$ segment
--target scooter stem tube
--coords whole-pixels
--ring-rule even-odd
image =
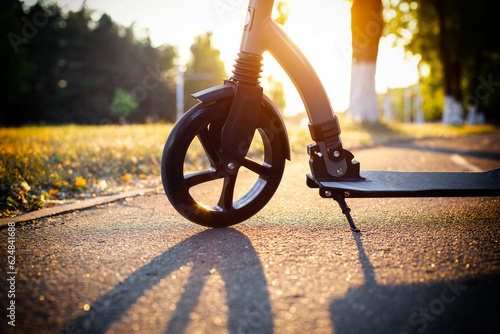
[[[257,55],[261,55],[268,50],[283,68],[296,87],[301,97],[306,109],[309,119],[312,124],[318,124],[331,121],[333,117],[333,111],[329,100],[325,90],[318,76],[309,62],[300,50],[295,44],[271,18],[274,0],[250,0],[246,22],[240,47],[241,51]]]
[[[240,52],[261,56],[265,51],[269,51],[282,67],[291,79],[300,94],[310,121],[310,128],[312,137],[316,141],[327,171],[329,175],[335,178],[344,176],[348,170],[340,137],[340,128],[337,117],[335,116],[326,92],[319,78],[307,59],[300,50],[272,19],[273,0],[250,0],[248,11],[240,48]]]
[[[266,33],[266,29],[267,23],[271,18],[273,8],[274,0],[250,0],[247,15],[240,47],[241,51],[257,55],[262,55],[267,49],[265,43],[264,37]]]

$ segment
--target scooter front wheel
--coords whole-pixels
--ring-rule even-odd
[[[228,98],[207,104],[198,104],[187,112],[177,123],[170,134],[163,151],[161,166],[162,181],[166,195],[176,210],[186,218],[200,225],[211,227],[225,227],[239,223],[251,217],[263,208],[273,196],[281,180],[287,155],[287,145],[286,132],[282,119],[275,114],[267,103],[263,101],[257,127],[247,155],[237,158],[238,162],[223,162],[222,155],[221,133],[231,107],[232,99]]]

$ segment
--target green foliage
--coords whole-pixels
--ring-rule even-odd
[[[143,122],[147,119],[155,119],[169,121],[175,120],[175,95],[172,84],[167,80],[169,72],[173,67],[175,55],[173,47],[167,45],[157,48],[152,47],[149,39],[139,39],[134,36],[133,27],[125,28],[114,23],[109,15],[104,14],[97,20],[93,20],[92,12],[83,6],[78,12],[64,12],[54,3],[48,5],[37,3],[26,12],[21,11],[18,1],[16,10],[2,12],[2,20],[18,37],[15,44],[6,40],[4,45],[11,45],[2,52],[2,57],[11,58],[17,60],[10,68],[11,74],[0,81],[16,79],[14,85],[8,89],[0,91],[0,111],[5,124],[12,125],[34,122],[100,124],[118,121],[120,115],[109,113],[109,108],[114,101],[116,89],[121,88],[130,92],[138,104],[137,111],[129,116],[129,122]]]
[[[194,43],[190,48],[192,55],[185,72],[184,99],[186,110],[190,108],[196,104],[196,101],[189,95],[213,86],[222,85],[222,79],[227,78],[227,74],[225,70],[224,64],[220,59],[220,51],[214,48],[211,41],[212,33],[209,32],[203,35],[197,36]]]
[[[436,114],[436,94],[451,95],[463,102],[464,106],[475,105],[482,111],[487,112],[490,118],[499,118],[497,111],[500,107],[500,89],[495,84],[500,81],[500,46],[497,35],[500,30],[500,22],[497,17],[500,7],[500,2],[481,0],[476,1],[458,0],[384,0],[384,17],[387,23],[387,33],[396,35],[398,43],[414,54],[421,54],[423,66],[430,67],[430,75],[423,80],[424,102],[424,109],[427,113]],[[439,108],[443,109],[443,101]]]
[[[394,1],[384,0],[384,18],[386,21],[386,33],[398,36],[394,43],[404,47],[413,54],[419,54],[423,57],[420,65],[421,87],[421,91],[423,98],[423,109],[426,120],[436,120],[441,118],[444,105],[444,84],[443,69],[440,58],[439,43],[439,27],[437,24],[438,19],[437,14],[433,7],[424,4],[420,1]]]
[[[286,103],[285,94],[282,82],[273,79],[272,75],[266,77],[267,84],[265,88],[264,87],[264,92],[271,100],[278,109],[283,114],[286,107]]]
[[[137,109],[138,104],[133,95],[126,90],[121,88],[116,88],[114,99],[111,105],[111,112],[113,116],[116,116],[121,118],[125,118],[131,114],[131,113]]]
[[[25,40],[22,36],[22,28],[23,22],[19,19],[24,13],[22,9],[22,4],[17,0],[3,0],[0,5],[0,33],[2,44],[0,55],[0,64],[2,64],[2,73],[0,76],[0,126],[5,122],[5,111],[15,108],[16,101],[24,97],[30,91],[30,87],[28,81],[35,68],[34,64],[27,59],[27,51],[23,44]]]
[[[431,59],[421,65],[422,68],[430,64],[428,68],[430,71],[428,75],[421,78],[421,92],[423,100],[422,108],[423,108],[425,120],[441,120],[443,111],[443,104],[445,93],[443,83],[443,75],[442,66],[438,59]]]
[[[285,25],[288,19],[290,8],[290,4],[284,1],[279,1],[276,7],[278,13],[278,17],[273,20],[280,25]]]

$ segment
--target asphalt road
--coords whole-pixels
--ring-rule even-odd
[[[498,197],[482,198],[352,199],[348,201],[361,233],[353,235],[336,204],[331,200],[319,198],[317,190],[305,187],[305,174],[309,172],[306,156],[297,154],[287,166],[283,182],[274,198],[260,213],[243,223],[228,229],[205,229],[183,219],[172,208],[164,195],[136,197],[15,227],[15,274],[8,274],[8,229],[2,229],[1,260],[2,284],[0,302],[3,313],[15,301],[15,322],[4,315],[0,321],[3,333],[338,333],[498,333],[500,329],[500,230],[500,201]],[[353,151],[362,168],[407,171],[477,171],[500,167],[500,133],[451,140],[423,140]]]

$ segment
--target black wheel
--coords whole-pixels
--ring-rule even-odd
[[[225,227],[239,223],[251,217],[264,207],[272,197],[278,187],[281,180],[287,155],[287,141],[286,132],[282,119],[273,112],[271,107],[264,100],[256,131],[248,152],[245,157],[239,157],[238,162],[223,163],[221,155],[221,133],[231,106],[232,99],[224,99],[208,104],[199,104],[188,111],[175,126],[166,142],[162,157],[161,172],[165,193],[176,210],[186,218],[200,225],[211,227]]]

